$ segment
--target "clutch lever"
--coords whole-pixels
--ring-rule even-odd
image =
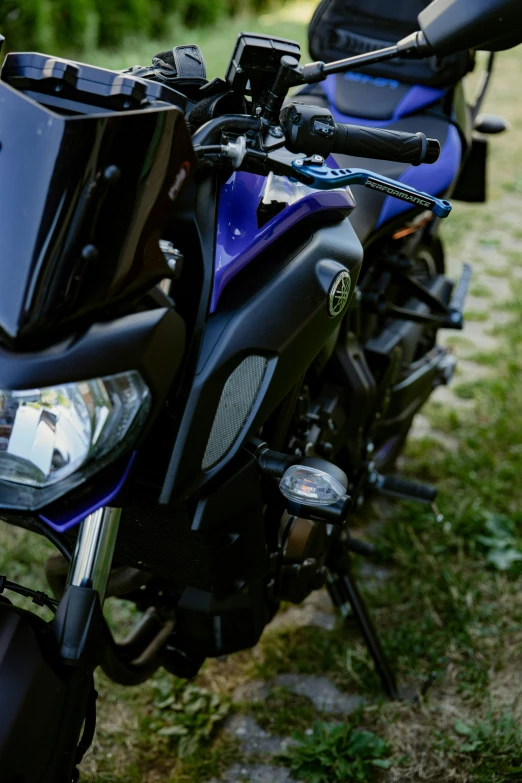
[[[353,185],[362,185],[370,189],[375,190],[431,211],[440,218],[447,218],[453,208],[449,201],[439,199],[417,189],[394,180],[367,170],[355,168],[351,169],[334,169],[327,166],[321,156],[315,155],[309,158],[299,158],[292,162],[295,177],[311,187],[321,190],[328,190]]]

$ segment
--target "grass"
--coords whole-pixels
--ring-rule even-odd
[[[286,629],[276,634],[268,634],[262,644],[262,657],[253,660],[251,666],[251,676],[257,678],[270,679],[282,673],[289,672],[304,674],[313,674],[319,671],[333,675],[341,669],[342,658],[346,640],[343,632],[340,628],[333,632],[311,627],[306,627],[298,629]]]
[[[147,731],[156,733],[158,737],[167,738],[175,742],[178,756],[182,759],[193,757],[210,738],[216,725],[226,717],[229,711],[229,704],[216,693],[181,680],[174,680],[168,675],[154,682],[159,695],[154,704],[154,710],[147,726]]]
[[[470,287],[470,294],[475,297],[485,298],[489,298],[491,295],[491,291],[486,285],[482,284],[475,284]]]
[[[489,277],[498,278],[509,278],[511,275],[511,271],[509,267],[503,267],[501,268],[493,266],[489,266],[484,270],[485,274]]]
[[[211,28],[193,29],[188,30],[168,23],[161,37],[156,40],[150,40],[138,37],[129,37],[122,41],[122,45],[115,51],[94,49],[86,51],[82,56],[82,60],[99,66],[114,69],[121,69],[137,64],[149,64],[153,55],[178,45],[190,43],[200,45],[207,65],[207,74],[209,78],[224,77],[233,50],[236,37],[240,31],[256,32],[288,38],[299,42],[306,58],[308,50],[307,41],[307,26],[315,8],[315,3],[306,1],[298,5],[291,3],[272,13],[265,13],[258,16],[244,15],[231,19],[223,19]],[[64,52],[58,53],[62,56],[75,56],[75,52]]]
[[[452,761],[459,760],[469,768],[474,780],[478,783],[503,783],[508,780],[519,781],[522,774],[522,733],[519,722],[509,713],[499,714],[488,712],[480,722],[466,722],[459,719],[453,723],[453,733],[440,737],[439,746],[442,753]]]
[[[390,745],[371,731],[358,731],[353,721],[342,724],[336,724],[320,722],[315,722],[311,733],[304,734],[297,732],[293,735],[297,743],[288,749],[285,754],[294,776],[309,783],[365,783],[371,780],[376,769],[389,769],[392,763],[389,758],[391,751]]]
[[[468,321],[483,322],[487,321],[490,317],[490,312],[486,310],[469,310],[465,312],[465,320]]]
[[[491,353],[483,351],[477,351],[468,356],[469,360],[479,365],[486,366],[495,366],[496,362],[496,356]]]
[[[308,698],[291,693],[282,687],[276,687],[271,690],[266,700],[254,704],[249,707],[258,724],[265,730],[274,735],[286,735],[290,726],[295,731],[304,732],[309,728],[317,717],[317,712]]]

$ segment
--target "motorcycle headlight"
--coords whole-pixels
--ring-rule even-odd
[[[100,459],[111,452],[116,456],[127,446],[150,410],[150,391],[136,370],[108,377],[38,389],[15,391],[0,390],[0,480],[37,488],[44,488],[62,480],[89,463],[96,469]]]

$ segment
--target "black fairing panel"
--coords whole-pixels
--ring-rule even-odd
[[[60,116],[0,81],[0,338],[8,345],[25,348],[47,344],[68,333],[115,302],[131,298],[171,274],[157,243],[173,210],[173,204],[194,163],[194,154],[181,109],[163,104],[156,108],[107,114]]]
[[[35,616],[4,603],[0,603],[0,777],[4,783],[33,783],[47,778],[44,771],[48,769],[58,733],[65,697],[65,686],[46,661],[43,650],[44,623]]]
[[[18,390],[39,388],[112,375],[129,370],[138,370],[151,390],[155,400],[163,402],[171,385],[184,355],[185,341],[185,327],[180,315],[166,307],[122,317],[111,322],[94,324],[82,336],[67,340],[41,351],[29,352],[14,352],[0,345],[0,389]]]
[[[288,247],[279,262],[275,260],[276,250],[271,251],[271,258],[260,259],[260,266],[275,264],[276,268],[271,277],[260,280],[256,290],[254,264],[235,296],[225,297],[219,309],[208,321],[200,348],[199,360],[161,496],[161,503],[169,503],[173,497],[186,494],[212,478],[236,455],[250,433],[258,429],[307,369],[338,325],[341,316],[331,318],[328,311],[328,293],[333,282],[341,271],[347,270],[351,277],[353,294],[362,261],[362,248],[348,219],[315,229],[300,228],[301,242],[289,252]],[[226,381],[244,358],[251,355],[264,356],[267,360],[267,369],[254,406],[237,439],[221,461],[203,474],[202,463],[216,412]]]

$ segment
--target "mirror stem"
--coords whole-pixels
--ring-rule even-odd
[[[420,30],[409,35],[397,43],[397,51],[399,56],[403,58],[413,57],[414,58],[419,58],[428,57],[433,54],[433,52],[423,32]]]
[[[328,75],[348,71],[364,65],[369,65],[391,59],[398,56],[398,47],[394,45],[380,50],[359,55],[330,63],[318,62],[307,64],[302,69],[302,75],[304,82],[309,84],[319,82],[325,80]]]
[[[301,70],[303,81],[308,84],[324,81],[328,75],[350,71],[359,67],[376,64],[397,57],[415,57],[422,58],[431,54],[431,50],[422,32],[416,32],[401,40],[398,44],[375,51],[329,63],[317,62],[306,65]]]

